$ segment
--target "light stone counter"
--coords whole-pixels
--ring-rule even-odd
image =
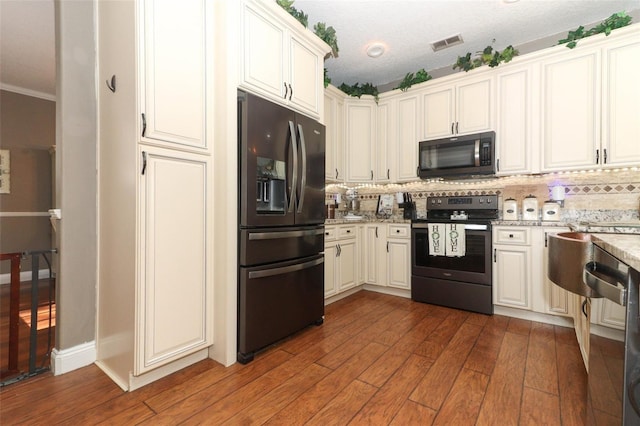
[[[491,225],[502,226],[528,226],[551,227],[569,227],[569,223],[558,221],[528,221],[518,220],[514,221],[506,220],[493,220]]]
[[[616,257],[636,270],[640,271],[640,234],[593,234],[592,239],[593,243]]]

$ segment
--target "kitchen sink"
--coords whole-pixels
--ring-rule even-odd
[[[597,293],[584,282],[583,277],[584,266],[593,259],[593,244],[591,240],[591,234],[580,232],[565,232],[556,234],[549,235],[548,244],[548,278],[557,285],[566,290],[579,295],[589,297],[602,297]]]

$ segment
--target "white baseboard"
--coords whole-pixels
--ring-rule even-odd
[[[51,366],[54,375],[60,375],[80,368],[91,364],[96,361],[96,344],[94,340],[68,349],[59,350],[55,349],[52,351]]]
[[[0,285],[10,284],[11,278],[11,273],[6,273],[4,274],[0,274]],[[31,281],[32,277],[31,271],[24,271],[20,273],[20,282]],[[49,278],[49,269],[41,269],[38,273],[38,279],[45,279]]]

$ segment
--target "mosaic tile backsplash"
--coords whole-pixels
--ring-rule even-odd
[[[537,197],[539,206],[551,198],[551,189],[557,185],[563,186],[565,191],[565,203],[560,216],[561,220],[565,222],[589,221],[596,222],[627,222],[640,220],[640,173],[636,170],[626,171],[599,171],[542,175],[505,177],[471,181],[419,181],[402,184],[374,185],[327,185],[327,203],[331,203],[339,192],[344,198],[337,212],[346,213],[344,195],[347,188],[357,188],[361,214],[375,215],[379,195],[400,192],[410,192],[416,205],[418,217],[424,217],[426,213],[426,198],[430,196],[456,196],[494,194],[499,196],[499,206],[501,210],[503,199],[513,198],[517,200],[520,208],[524,198],[530,195]],[[402,213],[402,209],[394,202],[394,215]]]

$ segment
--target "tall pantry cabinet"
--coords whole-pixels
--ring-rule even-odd
[[[98,2],[99,104],[99,261],[97,364],[125,390],[132,390],[207,356],[207,348],[213,344],[212,215],[212,128],[207,122],[212,113],[213,8],[210,0],[185,0],[178,2],[151,0]]]

